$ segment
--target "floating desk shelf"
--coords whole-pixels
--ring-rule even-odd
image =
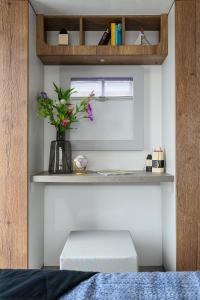
[[[174,176],[169,174],[162,174],[150,173],[143,171],[134,171],[134,173],[130,175],[111,175],[109,176],[101,175],[95,172],[89,171],[84,175],[67,174],[61,175],[52,175],[47,172],[42,172],[32,176],[32,181],[38,183],[47,183],[78,184],[159,184],[163,182],[174,182]]]
[[[162,64],[166,57],[168,52],[168,23],[167,14],[151,16],[51,16],[37,15],[37,54],[45,65],[116,65],[120,64],[127,65],[147,65]],[[108,45],[104,46],[90,45],[85,45],[85,31],[104,31],[110,26],[111,22],[122,22],[122,46],[112,46]],[[147,45],[143,46],[133,45],[125,45],[126,40],[125,37],[126,31],[138,31],[141,26],[147,31],[159,31],[159,43],[156,45]],[[46,31],[58,31],[65,26],[70,31],[79,31],[79,45],[71,45],[67,46],[59,45],[49,45],[46,40]]]

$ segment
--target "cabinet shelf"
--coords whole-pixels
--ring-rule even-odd
[[[128,65],[136,65],[145,64],[149,65],[158,64],[162,64],[166,57],[168,51],[167,34],[167,16],[166,14],[158,16],[75,16],[49,16],[37,15],[37,54],[45,65],[115,65],[119,64]],[[109,28],[111,22],[122,22],[122,45],[118,46],[114,46],[106,45],[107,46],[89,45],[85,45],[85,31],[104,31],[108,26]],[[125,39],[126,31],[133,31],[138,30],[140,26],[144,27],[145,31],[159,31],[159,43],[156,45],[147,45],[143,46],[137,45],[125,45]],[[79,31],[79,45],[71,45],[67,46],[59,45],[49,45],[46,40],[46,31],[59,31],[62,27],[66,27],[70,31]]]
[[[163,182],[174,182],[174,176],[166,173],[162,174],[159,174],[142,171],[134,171],[134,173],[130,175],[111,175],[109,176],[101,175],[96,172],[89,171],[84,175],[66,174],[60,175],[54,175],[47,173],[49,172],[43,172],[39,173],[32,176],[32,181],[38,183],[49,183],[54,184],[52,183],[73,184],[159,184]]]

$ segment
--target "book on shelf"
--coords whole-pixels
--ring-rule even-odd
[[[111,39],[111,45],[113,46],[122,45],[122,25],[121,23],[115,24],[117,23],[111,23],[111,28],[109,29],[108,27],[107,29],[103,34],[98,44],[99,45],[108,45],[108,44]]]
[[[116,23],[111,23],[111,45],[114,46],[116,45]]]
[[[122,24],[120,23],[118,24],[116,24],[116,35],[115,33],[116,41],[116,45],[122,45]]]
[[[111,45],[113,46],[122,45],[122,25],[121,23],[115,24],[117,23],[111,23]]]

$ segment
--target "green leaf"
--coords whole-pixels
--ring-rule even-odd
[[[59,93],[59,89],[57,85],[53,82],[54,87],[56,92]]]
[[[79,112],[79,108],[77,104],[76,105],[76,110],[75,110],[77,114]]]
[[[59,87],[53,82],[53,83],[55,90],[56,94],[57,92],[58,98],[60,101],[62,98],[62,92],[61,88],[57,88]]]

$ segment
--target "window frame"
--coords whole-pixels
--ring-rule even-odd
[[[105,99],[106,100],[112,99],[110,100],[121,98],[130,100],[131,99],[134,97],[134,82],[133,77],[76,77],[72,77],[70,81],[70,88],[71,86],[71,81],[85,81],[87,80],[92,82],[93,81],[100,81],[101,83],[101,87],[102,95],[93,97],[97,100]],[[105,93],[105,82],[107,81],[128,81],[132,82],[132,95],[128,96],[106,96]],[[72,98],[74,101],[81,99],[86,96],[73,96]]]

